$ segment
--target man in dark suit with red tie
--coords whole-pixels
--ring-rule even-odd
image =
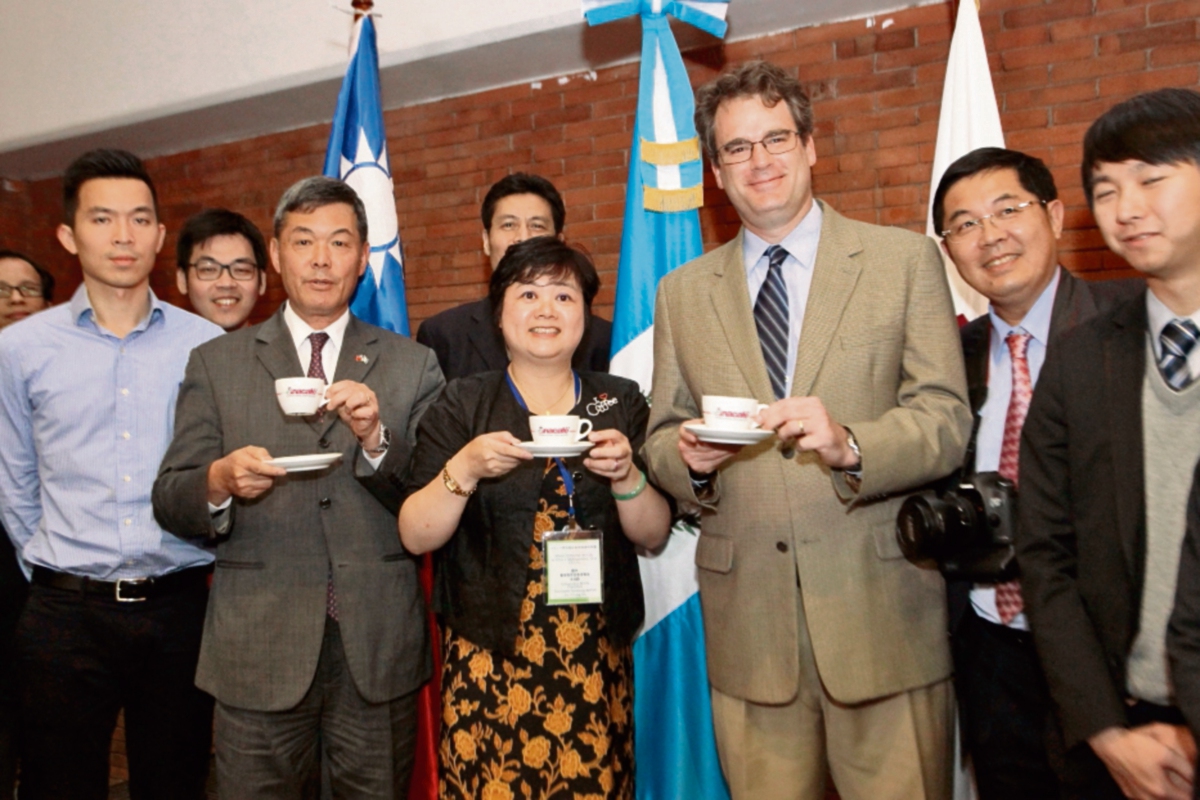
[[[1118,281],[1094,285],[1074,277],[1059,265],[1057,244],[1062,232],[1064,209],[1050,171],[1040,159],[1004,148],[979,148],[949,165],[934,194],[933,215],[945,248],[965,282],[989,299],[989,312],[961,328],[970,402],[975,421],[963,473],[996,472],[1019,484],[1018,447],[1023,420],[1048,347],[1058,335],[1136,291],[1140,282]],[[965,751],[970,754],[981,800],[1058,798],[1062,745],[1024,611],[1019,580],[975,582],[953,578],[948,581],[949,619]]]

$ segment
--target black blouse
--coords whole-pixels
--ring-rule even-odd
[[[514,656],[538,499],[546,461],[537,457],[500,478],[482,480],[466,505],[455,534],[436,554],[434,606],[445,623],[474,644]],[[420,422],[408,490],[417,491],[439,476],[446,462],[473,438],[484,433],[507,431],[527,442],[531,437],[527,411],[520,407],[506,383],[503,370],[473,375],[450,382],[439,399],[432,404]],[[575,509],[579,526],[604,530],[604,608],[609,634],[615,646],[629,643],[644,618],[644,604],[635,547],[623,534],[609,481],[582,467],[583,456],[563,459],[576,484]],[[615,428],[625,434],[633,447],[635,466],[646,472],[640,456],[650,409],[635,382],[605,373],[581,372],[581,400],[571,413],[592,421],[595,430]]]

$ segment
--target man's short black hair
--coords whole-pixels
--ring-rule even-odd
[[[146,184],[151,192],[155,213],[157,217],[157,193],[153,182],[140,159],[128,151],[116,149],[96,149],[87,152],[75,159],[67,169],[63,181],[63,197],[64,221],[66,225],[73,226],[79,203],[79,193],[83,184],[89,180],[103,178],[126,178],[139,180]]]
[[[193,250],[197,247],[216,237],[230,235],[239,235],[246,239],[251,246],[257,267],[261,270],[265,270],[268,262],[267,248],[260,230],[246,217],[236,212],[221,208],[203,210],[189,218],[184,224],[178,235],[176,250],[177,267],[185,272],[190,263]]]
[[[481,210],[481,219],[485,230],[490,230],[497,203],[506,196],[521,194],[533,194],[542,198],[550,205],[555,235],[561,235],[565,222],[565,205],[559,192],[549,180],[540,176],[527,173],[517,172],[504,177],[491,187],[484,199]]]
[[[10,249],[0,248],[0,260],[7,259],[14,259],[23,261],[29,264],[39,276],[42,286],[42,297],[47,304],[51,303],[56,282],[54,276],[30,257],[20,252]]]
[[[1133,160],[1155,165],[1189,162],[1200,167],[1200,93],[1190,89],[1165,88],[1138,95],[1111,108],[1097,119],[1085,134],[1081,166],[1082,180],[1089,206],[1093,203],[1093,173],[1099,163],[1117,163]]]
[[[953,185],[962,180],[980,173],[1010,168],[1016,172],[1022,187],[1034,195],[1045,204],[1058,198],[1056,184],[1050,171],[1042,160],[1022,152],[1003,148],[986,147],[976,149],[954,161],[946,170],[939,182],[933,198],[932,217],[936,229],[940,233],[946,226],[944,204],[945,196]]]

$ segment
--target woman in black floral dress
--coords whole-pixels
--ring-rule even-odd
[[[455,380],[421,420],[411,482],[414,491],[400,512],[403,544],[414,553],[438,549],[435,605],[444,627],[443,712],[439,783],[440,796],[489,800],[631,798],[633,794],[632,668],[629,643],[643,616],[642,597],[634,544],[654,548],[666,538],[671,514],[666,500],[646,482],[639,456],[649,409],[635,383],[603,373],[573,373],[570,360],[582,336],[599,281],[588,257],[552,237],[512,245],[492,276],[490,294],[511,359],[508,370]],[[597,602],[549,604],[545,585],[547,533],[579,528],[599,532],[602,597]],[[530,438],[530,414],[574,415],[592,421],[591,448],[584,456],[536,457],[520,444]]]

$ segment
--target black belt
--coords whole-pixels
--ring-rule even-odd
[[[206,586],[208,577],[212,570],[211,566],[193,567],[153,578],[121,579],[114,581],[104,581],[52,570],[36,565],[33,569],[32,583],[41,586],[87,594],[101,595],[119,602],[140,602],[170,594]]]
[[[968,611],[981,627],[981,630],[985,631],[994,637],[1006,640],[1022,647],[1034,647],[1034,642],[1030,631],[999,624],[984,618],[977,613],[973,607],[969,607]]]

